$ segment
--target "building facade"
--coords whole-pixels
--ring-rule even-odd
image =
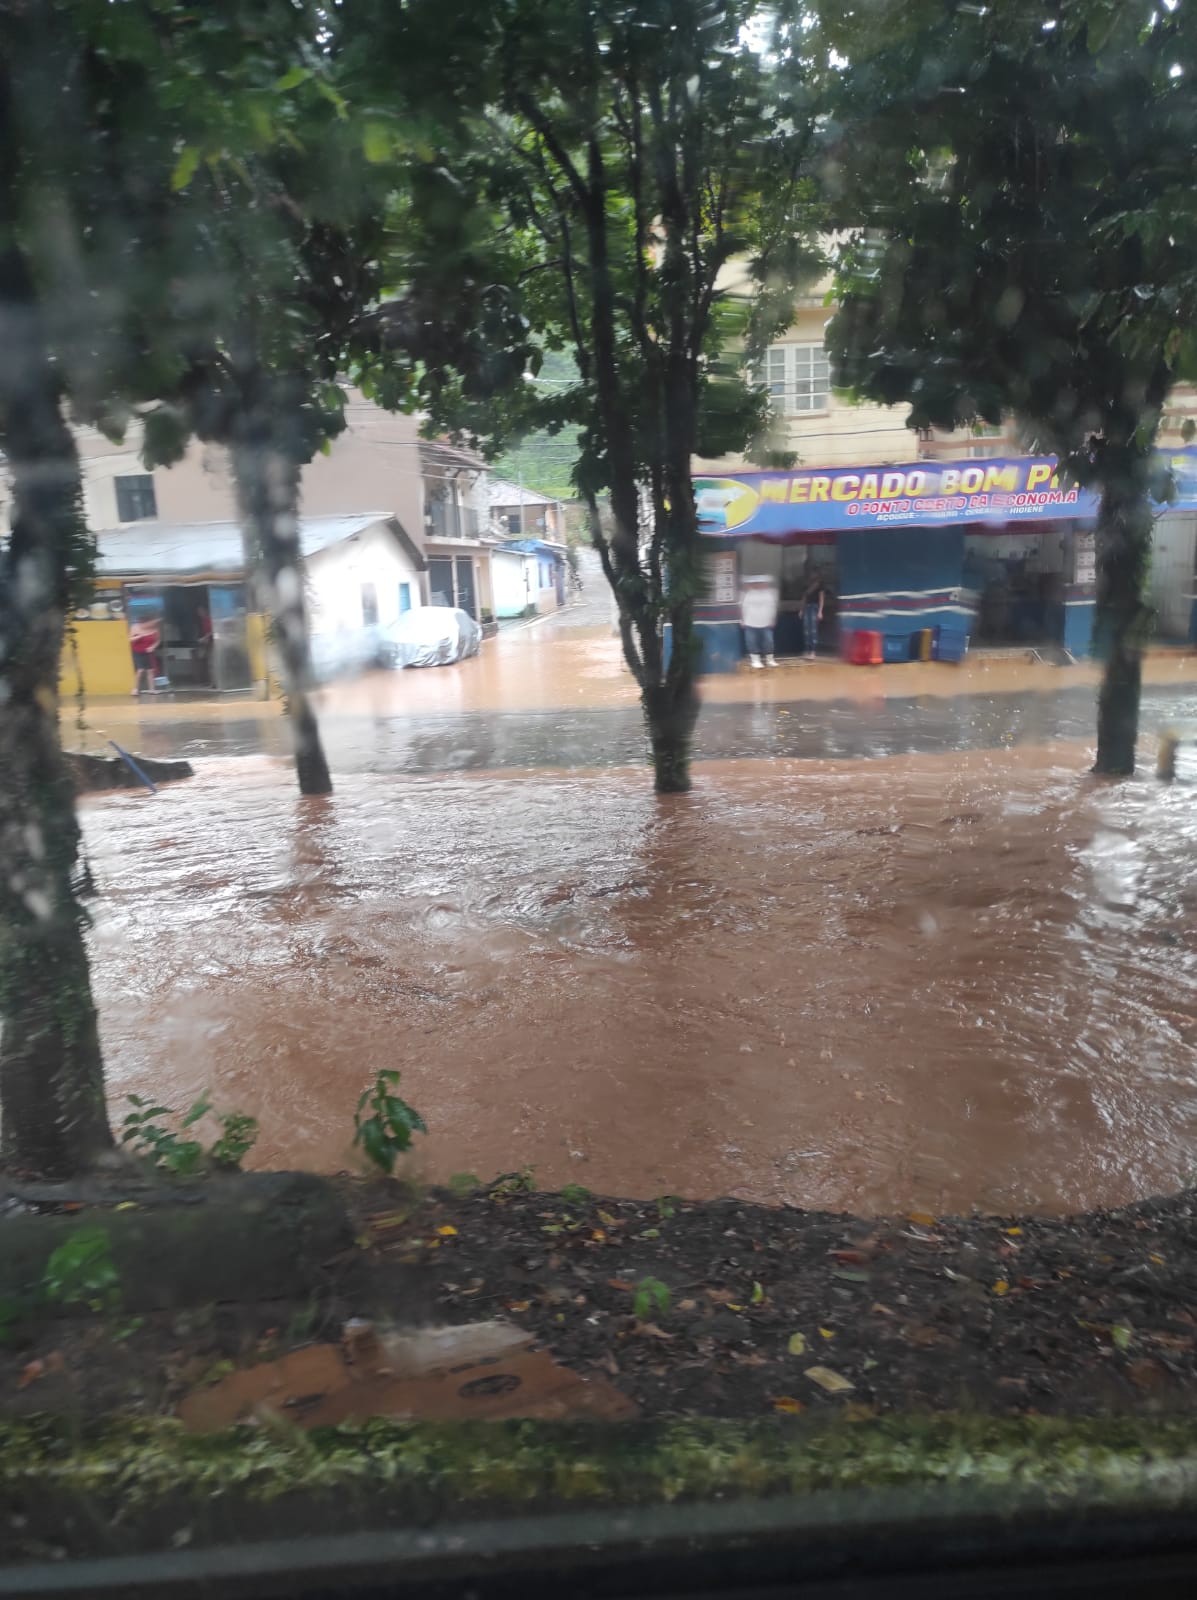
[[[708,593],[697,611],[705,670],[730,670],[743,655],[737,614],[739,587],[746,576],[769,575],[780,590],[778,653],[795,653],[809,646],[802,633],[803,598],[814,589],[825,596],[817,646],[820,651],[848,651],[853,632],[880,634],[882,653],[904,660],[942,638],[948,654],[968,644],[995,647],[1058,646],[1079,657],[1093,650],[1095,499],[1058,483],[1054,460],[1024,453],[1014,425],[918,434],[905,426],[905,408],[852,403],[834,392],[823,336],[831,312],[820,291],[798,301],[793,326],[766,352],[759,375],[773,399],[775,448],[791,453],[799,464],[792,473],[753,472],[741,458],[695,462],[695,483],[701,530],[710,542]],[[1197,456],[1184,445],[1185,424],[1197,413],[1197,390],[1179,387],[1160,430],[1160,449],[1177,474],[1179,498],[1157,510],[1148,594],[1159,640],[1171,643],[1197,642]]]
[[[226,451],[193,441],[179,464],[146,471],[135,434],[118,446],[91,428],[77,432],[88,525],[96,532],[102,587],[93,605],[76,617],[64,656],[63,692],[74,692],[80,679],[89,695],[128,694],[132,679],[128,627],[162,595],[164,678],[174,687],[217,693],[247,688],[261,692],[268,680],[265,622],[253,614],[242,554],[235,488]],[[486,627],[496,615],[492,553],[504,550],[508,530],[492,517],[487,463],[480,457],[443,441],[421,440],[417,418],[388,413],[351,392],[345,432],[302,470],[301,541],[314,660],[335,659],[351,650],[352,635],[387,625],[414,605],[458,605]],[[216,639],[238,629],[247,639],[243,650],[209,648],[201,636],[210,626]],[[525,556],[515,552],[499,557],[505,576],[524,578]],[[351,519],[354,527],[342,537],[322,537],[338,519]],[[7,487],[0,476],[0,517],[6,525]],[[208,558],[217,549],[222,559],[214,569]]]

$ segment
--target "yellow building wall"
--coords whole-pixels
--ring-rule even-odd
[[[74,698],[81,688],[87,699],[130,695],[133,681],[133,668],[126,620],[122,618],[106,620],[93,619],[77,620],[70,624],[61,659],[59,689],[61,698]]]
[[[269,618],[260,613],[249,613],[246,618],[246,638],[251,682],[265,698],[279,698],[282,692],[281,685],[271,667],[269,639]]]
[[[75,699],[81,687],[87,701],[112,697],[128,697],[132,692],[133,668],[126,619],[79,619],[69,625],[60,663],[59,694],[63,700]],[[269,665],[268,618],[252,612],[247,618],[247,643],[252,683],[268,697],[279,697],[282,689]]]

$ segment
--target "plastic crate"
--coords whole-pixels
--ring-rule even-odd
[[[904,662],[911,659],[911,639],[909,635],[896,635],[886,634],[883,640],[883,661],[887,663]]]
[[[926,662],[933,660],[934,636],[934,628],[924,628],[915,633],[912,638],[912,657],[920,661]]]
[[[963,660],[967,652],[969,637],[967,630],[940,626],[935,629],[934,659],[943,662],[959,663]]]
[[[874,665],[881,664],[883,659],[883,636],[878,630],[857,630],[852,637],[849,660],[854,665]]]

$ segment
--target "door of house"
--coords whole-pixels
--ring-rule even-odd
[[[478,618],[472,557],[455,557],[456,579],[456,603],[459,608],[465,611],[476,621]]]
[[[453,562],[452,558],[438,558],[430,557],[428,561],[428,573],[430,605],[452,608],[455,604]]]
[[[1188,639],[1197,589],[1195,570],[1197,563],[1197,520],[1192,513],[1174,514],[1159,518],[1154,528],[1150,574],[1150,599],[1156,611],[1156,632],[1163,639],[1182,640]]]
[[[251,686],[251,671],[247,635],[247,604],[244,586],[237,584],[213,584],[208,587],[208,606],[212,632],[212,681],[215,688],[223,692],[246,689]]]

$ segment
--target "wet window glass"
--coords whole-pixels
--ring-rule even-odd
[[[901,1581],[913,1593],[1193,1592],[1197,1446],[1197,234],[1193,182],[1197,0],[264,0],[0,2],[0,1587],[15,1593],[728,1593]]]

